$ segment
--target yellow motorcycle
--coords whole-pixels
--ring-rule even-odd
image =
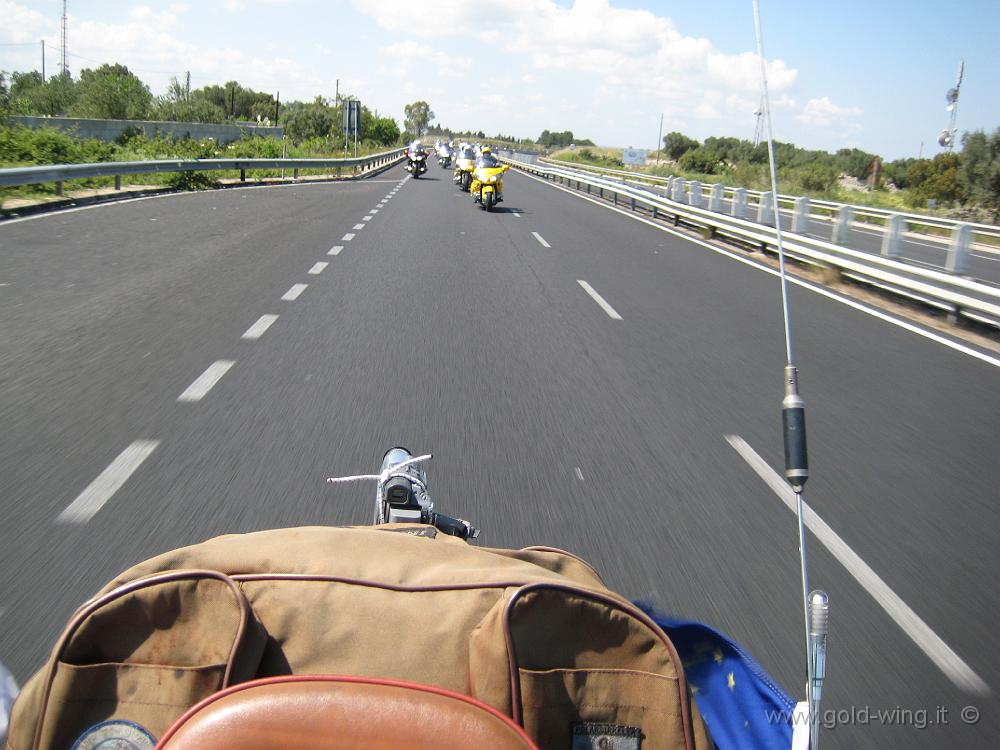
[[[467,145],[460,150],[456,154],[454,174],[454,181],[462,191],[468,192],[472,183],[472,174],[475,167],[476,157],[474,149]]]
[[[473,179],[470,187],[470,191],[476,203],[480,203],[484,210],[491,211],[497,204],[503,200],[502,179],[503,173],[509,169],[509,165],[500,164],[487,147],[476,161],[472,175]]]

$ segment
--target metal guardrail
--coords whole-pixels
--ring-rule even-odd
[[[1000,327],[1000,290],[977,281],[941,271],[914,266],[889,258],[860,251],[787,231],[783,233],[785,251],[789,256],[810,265],[836,269],[845,276],[947,311],[954,318],[962,316]],[[609,200],[615,205],[624,205],[634,211],[643,209],[652,217],[672,219],[674,224],[702,229],[709,238],[723,238],[761,250],[777,251],[777,234],[775,228],[658,196],[623,183],[603,179],[576,171],[504,158],[502,160],[521,170]]]
[[[892,223],[908,227],[931,227],[944,230],[953,235],[958,227],[969,227],[970,240],[977,236],[1000,238],[1000,226],[968,222],[962,222],[923,214],[899,212],[867,206],[778,194],[779,208],[784,204],[794,213],[801,213],[804,206],[808,216],[813,219],[835,221],[847,214],[848,222],[859,216],[875,220],[864,222],[867,227],[892,231]],[[667,187],[672,197],[676,184],[682,184],[682,191],[693,182],[701,193],[699,203],[706,198],[710,201],[714,198],[738,199],[741,190],[743,197],[755,201],[744,203],[744,211],[755,206],[759,209],[762,198],[767,201],[771,193],[721,185],[722,193],[712,193],[717,184],[703,184],[677,177],[662,177],[629,170],[620,170],[543,158],[539,158],[541,163],[568,169],[581,170],[607,175],[619,175],[633,180]],[[890,258],[895,255],[890,246],[886,253]],[[810,213],[813,208],[821,209],[826,213]]]
[[[345,168],[373,168],[399,160],[402,156],[403,148],[362,157],[338,159],[215,159],[169,160],[125,162],[107,162],[66,165],[48,165],[0,169],[0,187],[36,184],[56,181],[57,185],[69,180],[100,177],[116,177],[115,188],[121,188],[120,179],[122,175],[198,171],[239,171],[244,181],[248,170],[271,169],[293,170],[293,177],[297,177],[299,169],[327,169],[336,168],[339,174]]]

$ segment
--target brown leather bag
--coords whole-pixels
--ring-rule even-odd
[[[129,722],[136,731],[157,739],[191,706],[215,692],[253,678],[287,675],[355,675],[422,683],[471,696],[513,718],[541,748],[598,748],[600,736],[615,737],[616,747],[650,750],[711,747],[691,696],[676,651],[663,631],[629,601],[609,590],[589,564],[563,551],[540,547],[517,550],[478,548],[421,525],[353,528],[305,527],[220,537],[158,556],[125,571],[76,612],[42,669],[28,682],[14,706],[7,742],[9,750],[67,749],[101,722]]]

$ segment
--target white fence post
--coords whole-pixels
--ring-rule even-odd
[[[724,186],[721,184],[712,184],[709,200],[709,210],[715,212],[721,212],[722,206],[722,201]]]
[[[760,194],[757,216],[757,223],[773,226],[775,214],[774,209],[773,193],[769,191]]]
[[[809,199],[806,197],[799,197],[795,199],[791,231],[795,233],[803,234],[807,232],[808,228],[809,214]]]
[[[833,224],[831,238],[832,244],[845,246],[847,242],[853,213],[851,207],[844,205],[837,210]]]
[[[891,215],[887,218],[884,230],[881,248],[881,254],[886,257],[894,258],[899,256],[899,242],[904,220],[902,215],[896,213]]]
[[[968,268],[969,247],[972,234],[972,227],[966,223],[960,223],[953,229],[946,262],[946,268],[951,274],[966,275]]]
[[[679,178],[674,178],[672,185],[672,190],[671,199],[676,202],[683,202],[686,188],[686,180]]]
[[[702,206],[702,194],[701,183],[698,181],[691,181],[689,184],[689,199],[688,201],[691,206],[699,208]]]
[[[733,192],[731,211],[731,215],[737,218],[744,219],[746,216],[747,192],[746,188],[736,188]]]

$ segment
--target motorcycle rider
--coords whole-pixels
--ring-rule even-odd
[[[496,168],[501,166],[500,163],[493,154],[489,146],[483,146],[481,152],[477,158],[475,164],[476,169],[485,168]],[[473,171],[473,180],[469,190],[471,194],[481,196],[474,199],[474,203],[482,203],[481,192],[480,193],[482,184]],[[498,178],[497,185],[497,195],[496,199],[498,203],[503,201],[502,188],[502,183]]]

